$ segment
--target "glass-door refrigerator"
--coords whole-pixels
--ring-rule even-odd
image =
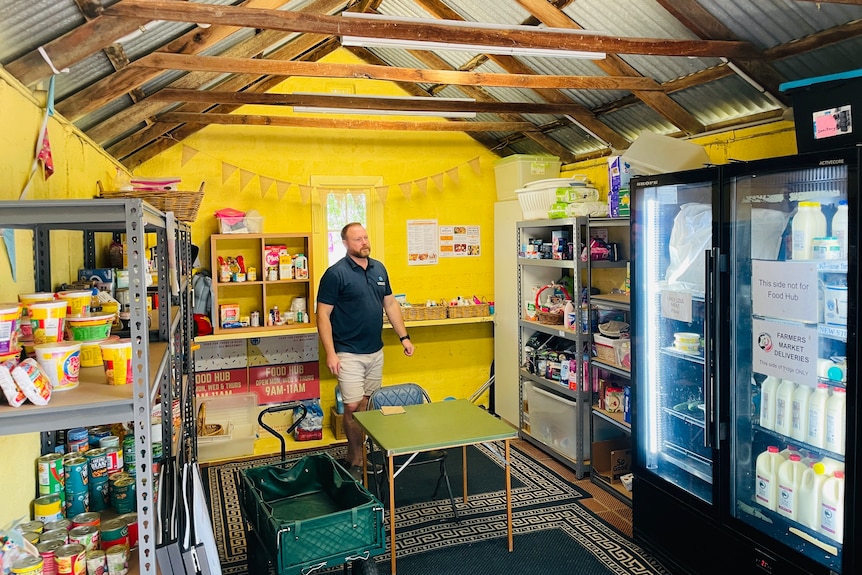
[[[710,573],[735,570],[745,573],[859,574],[856,516],[861,518],[855,476],[858,431],[857,357],[859,150],[854,148],[729,165],[712,170],[634,179],[633,184],[633,303],[635,403],[634,432],[636,449],[633,524],[635,537],[681,572]]]

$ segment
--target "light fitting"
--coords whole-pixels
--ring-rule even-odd
[[[440,110],[421,110],[421,104],[425,102],[474,103],[474,98],[432,98],[414,97],[361,95],[337,96],[333,94],[303,93],[296,92],[295,95],[314,96],[328,96],[330,100],[334,97],[340,97],[346,100],[366,99],[370,100],[391,102],[395,106],[391,109],[368,108],[362,107],[315,106],[293,106],[294,112],[349,114],[376,115],[428,116],[447,118],[476,118],[476,111]],[[403,104],[400,110],[398,104]]]
[[[555,57],[598,60],[606,57],[606,53],[589,51],[528,47],[515,45],[505,46],[454,43],[415,39],[363,37],[346,35],[341,37],[342,46],[367,47],[382,47],[421,50],[448,50],[500,55]],[[420,24],[430,24],[449,27],[453,29],[464,28],[479,28],[494,31],[515,31],[534,32],[549,31],[572,34],[573,30],[552,28],[538,28],[534,26],[510,26],[449,20],[407,18],[355,12],[342,12],[341,17]],[[578,35],[591,34],[582,30],[577,30]]]

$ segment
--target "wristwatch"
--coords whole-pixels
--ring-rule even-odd
[[[403,342],[405,340],[409,340],[410,338],[409,334],[405,334],[405,335],[400,337],[399,340],[399,341]]]

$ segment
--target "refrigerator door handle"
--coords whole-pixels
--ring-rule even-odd
[[[719,270],[720,254],[718,248],[712,248],[704,252],[705,262],[705,293],[704,316],[704,406],[705,410],[704,417],[704,448],[715,448],[717,435],[716,427],[717,418],[716,414],[715,379],[715,334],[714,334],[717,281]]]

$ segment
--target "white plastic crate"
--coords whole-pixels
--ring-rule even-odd
[[[585,451],[584,456],[585,460],[590,458],[590,442],[589,417],[581,417],[581,413],[576,402],[529,384],[526,388],[530,422],[530,432],[532,436],[573,460],[577,461],[576,452],[576,435],[579,431],[577,425],[581,426],[580,432]]]
[[[205,420],[207,425],[214,424],[222,425],[225,431],[223,435],[207,436],[197,436],[199,461],[208,461],[254,455],[254,443],[257,437],[258,424],[257,417],[259,412],[257,396],[254,392],[228,395],[197,398],[195,406],[199,408],[202,403],[206,403]]]
[[[556,189],[561,186],[556,185],[538,188],[523,188],[516,190],[517,195],[522,211],[524,220],[532,220],[547,219],[549,209],[556,201]]]

